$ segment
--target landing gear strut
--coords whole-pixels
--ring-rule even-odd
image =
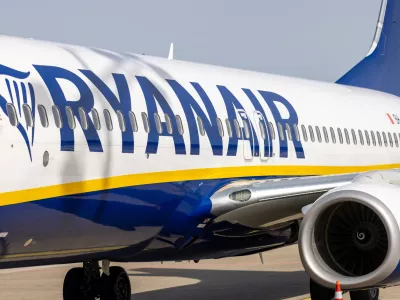
[[[322,286],[310,279],[310,290],[311,300],[330,300],[334,299],[335,289],[325,288],[327,287]],[[350,291],[350,299],[353,300],[378,300],[379,296],[379,289],[377,288],[371,288],[371,289],[356,291]]]
[[[131,289],[129,277],[124,269],[120,267],[109,267],[109,261],[105,260],[102,265],[102,274],[100,274],[100,267],[98,262],[85,262],[82,268],[74,268],[68,271],[64,279],[63,294],[63,300],[93,300],[97,299],[106,300],[130,300],[131,296]]]

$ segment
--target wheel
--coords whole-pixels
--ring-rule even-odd
[[[63,299],[66,300],[86,300],[84,297],[83,285],[84,283],[84,269],[82,268],[73,268],[68,271],[65,277],[63,287]]]
[[[351,300],[378,300],[379,296],[379,289],[377,288],[371,288],[371,289],[356,291],[352,291],[350,292],[350,296]]]
[[[318,284],[311,279],[310,280],[310,292],[311,300],[330,300],[334,299],[335,291],[335,289],[327,288]]]
[[[110,276],[103,274],[102,277],[104,284],[103,290],[101,294],[101,300],[131,300],[131,289],[130,280],[128,275],[125,270],[121,267],[113,266],[115,267],[110,267]]]

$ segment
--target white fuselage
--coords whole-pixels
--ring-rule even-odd
[[[133,185],[186,180],[264,176],[292,176],[343,173],[396,167],[400,162],[400,152],[395,141],[399,138],[400,126],[393,115],[400,112],[400,99],[391,95],[374,91],[286,77],[131,54],[120,54],[102,50],[1,36],[0,63],[12,69],[31,73],[27,78],[22,80],[0,75],[0,94],[10,103],[12,97],[21,124],[26,128],[23,112],[20,117],[13,81],[18,85],[25,80],[32,84],[35,93],[36,105],[43,105],[47,111],[49,125],[46,129],[40,124],[37,108],[34,127],[26,129],[33,157],[31,161],[23,137],[16,127],[12,126],[3,111],[0,132],[0,161],[3,171],[0,183],[0,201],[2,205],[31,201],[51,197]],[[79,122],[79,116],[75,116],[76,128],[72,130],[74,151],[61,151],[62,136],[54,121],[52,106],[57,103],[51,93],[50,80],[45,84],[43,76],[57,76],[36,66],[50,66],[60,68],[72,74],[87,85],[89,92],[93,94],[94,107],[100,115],[101,129],[96,131],[101,144],[102,152],[90,151],[89,143]],[[172,136],[160,136],[156,153],[147,154],[148,134],[143,127],[142,112],[152,116],[148,109],[142,86],[138,83],[137,75],[147,78],[163,96],[174,114],[182,119],[185,154],[177,154]],[[199,128],[190,127],[180,100],[166,79],[177,81],[196,101],[207,116],[207,110],[192,82],[198,83],[209,98],[217,115],[222,121],[224,135],[222,139],[222,155],[214,155],[208,136],[199,134]],[[102,92],[80,70],[90,70],[104,83],[115,99],[121,101],[113,74],[125,77],[128,88],[123,91],[130,94],[131,111],[135,114],[138,126],[137,132],[133,132],[134,152],[122,153],[122,137],[116,112]],[[227,156],[230,140],[225,119],[229,118],[226,102],[217,86],[223,86],[240,102],[252,124],[260,149],[259,153],[253,152],[249,140],[239,140],[236,155]],[[288,139],[287,132],[283,131],[288,147],[287,157],[281,157],[282,141],[279,137],[278,123],[269,106],[258,91],[271,92],[286,99],[297,113],[300,142],[304,152],[304,158],[297,157],[293,141]],[[249,89],[257,99],[268,120],[273,125],[275,138],[271,137],[272,147],[270,155],[265,154],[264,140],[261,135],[255,107],[243,89]],[[55,81],[67,100],[72,102],[87,97],[72,81],[59,78]],[[392,144],[378,146],[376,131],[398,135]],[[191,155],[191,135],[195,130],[199,138],[199,154]],[[111,112],[113,127],[111,131],[107,130],[103,112],[104,108]],[[290,113],[285,105],[274,102],[282,118],[287,119]],[[157,103],[156,108],[163,123],[165,119],[163,108]],[[47,168],[42,164],[45,150],[50,154]],[[313,127],[315,142],[310,141],[309,124]],[[306,127],[308,140],[303,139],[302,125]],[[316,125],[321,131],[321,143],[317,140]],[[344,129],[349,130],[350,144],[346,142]],[[325,141],[323,126],[328,130],[329,142]],[[358,144],[354,144],[351,129],[355,130]],[[361,145],[358,129],[362,131],[365,144]],[[339,142],[338,127],[342,132],[344,143]],[[375,133],[376,145],[372,143],[371,130]],[[296,138],[294,128],[290,127],[292,140]],[[336,143],[332,143],[331,126],[334,131]],[[365,129],[369,133],[370,145],[366,142]],[[5,81],[8,77],[10,83],[12,96]],[[231,117],[232,130],[235,137],[234,122]],[[62,126],[69,126],[64,118]],[[32,132],[34,128],[34,141],[32,145]]]

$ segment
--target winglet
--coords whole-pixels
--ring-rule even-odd
[[[174,45],[175,44],[171,43],[170,46],[168,57],[169,60],[173,60],[174,58]]]

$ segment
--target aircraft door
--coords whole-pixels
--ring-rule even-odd
[[[244,110],[238,108],[237,113],[239,117],[235,123],[235,130],[241,132],[241,137],[238,139],[242,141],[243,147],[243,155],[245,160],[250,161],[253,159],[253,150],[254,145],[253,140],[253,135],[254,133],[252,129],[251,122],[248,116]],[[238,126],[241,128],[236,128]]]
[[[256,130],[259,134],[260,150],[260,160],[265,162],[269,160],[270,156],[271,144],[270,146],[271,141],[267,127],[267,123],[263,115],[259,111],[255,111],[254,114],[255,122],[256,120],[255,126]]]

